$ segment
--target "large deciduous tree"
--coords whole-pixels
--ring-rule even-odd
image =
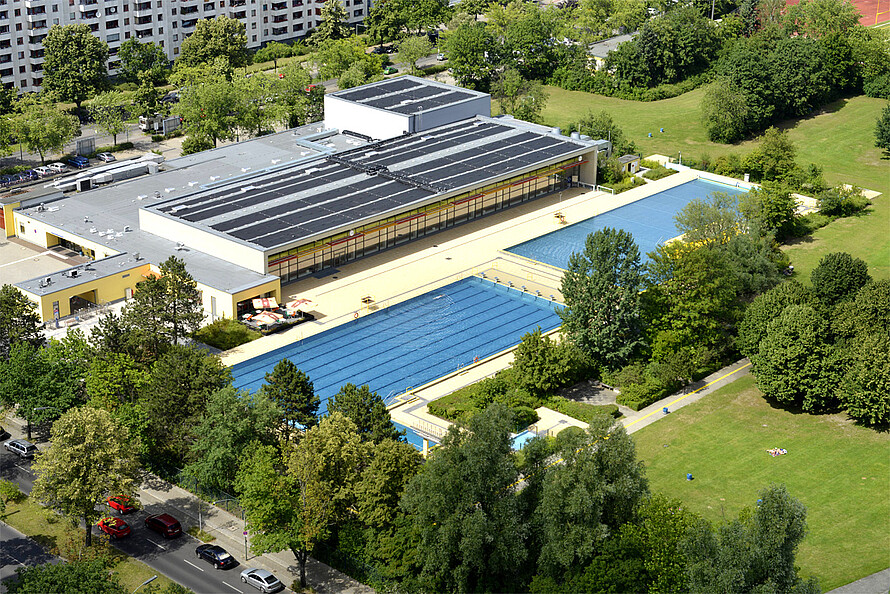
[[[305,565],[317,544],[328,536],[337,523],[343,521],[348,507],[354,504],[354,487],[367,460],[368,445],[362,443],[352,422],[340,413],[334,413],[308,431],[292,451],[282,460],[272,447],[258,447],[250,450],[240,467],[236,481],[236,486],[251,535],[251,548],[257,554],[290,550],[296,558],[300,571],[301,586],[306,587]]]
[[[177,67],[186,66],[191,67],[212,62],[221,57],[229,68],[245,67],[248,62],[248,55],[246,47],[247,39],[245,24],[238,19],[220,15],[213,19],[199,19],[194,32],[183,40],[181,47],[180,55],[176,63]]]
[[[710,140],[722,143],[733,143],[742,139],[748,131],[748,103],[747,94],[740,89],[735,88],[731,80],[725,77],[720,77],[707,87],[701,101],[702,120]]]
[[[121,91],[109,91],[98,95],[90,101],[89,110],[99,129],[112,136],[113,144],[117,145],[117,136],[126,129],[127,112],[125,107],[126,99]]]
[[[616,424],[611,417],[604,415],[594,419],[587,432],[566,440],[560,452],[564,462],[548,470],[544,481],[541,503],[536,512],[543,532],[543,540],[539,568],[545,575],[559,576],[574,566],[587,564],[592,559],[601,543],[622,525],[634,519],[639,505],[648,494],[648,484],[642,463],[636,460],[634,443],[620,424]]]
[[[751,304],[747,307],[738,328],[736,344],[741,353],[748,357],[758,352],[760,343],[766,337],[768,324],[789,305],[803,305],[812,304],[814,300],[811,291],[794,279],[779,285],[755,298]]]
[[[165,78],[169,69],[169,61],[163,49],[152,42],[144,43],[134,37],[123,42],[119,48],[118,55],[121,75],[127,80],[134,83],[146,78],[153,83],[161,83]]]
[[[74,138],[79,129],[79,122],[77,117],[69,115],[56,108],[55,104],[44,96],[26,96],[17,101],[17,109],[19,113],[14,117],[12,126],[16,136],[23,145],[30,151],[37,152],[41,158],[41,162],[45,163],[47,153],[61,151],[65,144]]]
[[[107,411],[86,407],[70,410],[53,424],[50,447],[37,458],[33,466],[36,477],[32,493],[34,498],[72,518],[81,518],[86,526],[86,545],[90,546],[92,525],[100,515],[96,508],[108,494],[133,494],[140,469],[136,457],[136,446],[125,427],[120,426]]]
[[[875,130],[875,137],[876,139],[875,146],[882,149],[886,153],[890,153],[890,104],[883,109],[883,110],[876,123]]]
[[[442,45],[448,56],[449,63],[456,81],[462,86],[486,92],[490,87],[492,76],[496,67],[488,57],[488,51],[494,51],[494,40],[483,23],[478,22],[463,25],[446,34]]]
[[[856,258],[845,252],[835,252],[823,256],[817,266],[811,273],[811,282],[815,296],[827,306],[832,306],[842,301],[854,298],[857,292],[871,280],[868,270],[868,266],[863,260]]]
[[[399,502],[409,482],[420,470],[424,461],[419,452],[409,443],[390,439],[385,439],[373,445],[369,464],[356,485],[356,507],[360,519],[364,524],[379,530],[385,530],[395,525],[399,512]]]
[[[43,42],[45,52],[43,88],[61,101],[74,102],[80,109],[81,103],[95,93],[104,90],[108,85],[107,67],[108,47],[106,43],[93,35],[88,24],[72,24],[62,26],[56,25],[52,26]]]
[[[227,63],[224,58],[216,58],[212,63],[190,67],[180,67],[172,78],[182,89],[178,106],[187,133],[192,137],[207,139],[215,148],[217,141],[235,139],[237,130],[239,102],[236,87],[229,79],[231,74]]]
[[[368,385],[358,387],[351,383],[347,383],[337,394],[328,401],[327,413],[340,412],[350,419],[355,425],[362,440],[380,444],[384,440],[399,440],[404,436],[404,432],[397,429],[393,424],[389,413],[383,400],[375,391],[371,391]]]
[[[254,63],[259,63],[272,61],[275,72],[278,71],[277,61],[284,58],[294,55],[294,49],[289,45],[275,41],[271,41],[255,53],[253,58]]]
[[[130,591],[122,585],[117,573],[107,571],[106,562],[100,559],[91,560],[74,560],[57,564],[49,563],[31,566],[24,566],[17,568],[15,578],[7,583],[9,594],[45,594],[49,592],[64,592],[68,594],[126,594]]]
[[[317,26],[312,34],[311,41],[318,44],[328,40],[344,39],[351,36],[352,32],[348,23],[348,14],[342,3],[338,0],[330,0],[325,2],[321,10],[321,21]]]
[[[319,93],[323,98],[324,88],[321,84],[310,88],[311,77],[307,69],[297,62],[290,62],[282,71],[283,78],[281,78],[277,87],[278,101],[281,108],[279,115],[284,125],[290,128],[303,125],[312,122],[313,110],[312,101],[314,93]]]
[[[529,556],[525,544],[527,526],[521,517],[517,499],[511,487],[519,478],[512,454],[510,436],[512,421],[508,408],[494,404],[470,420],[468,430],[462,430],[454,426],[408,486],[401,504],[422,536],[418,554],[423,576],[434,591],[512,591],[517,589],[517,569]]]
[[[642,282],[642,273],[639,250],[631,235],[625,231],[607,228],[587,236],[583,252],[572,253],[562,281],[562,292],[567,306],[560,313],[566,332],[579,348],[598,362],[613,368],[621,365],[642,343],[640,328],[640,305],[639,294]]]
[[[403,62],[409,64],[409,74],[418,75],[422,73],[417,64],[418,60],[431,54],[434,50],[433,45],[426,36],[418,36],[405,39],[398,45],[398,51],[397,58],[398,62]]]
[[[33,302],[28,299],[22,292],[12,285],[4,284],[0,289],[0,361],[7,359],[13,344],[24,342],[36,346],[41,346],[44,342],[44,338],[40,328],[40,320]]]
[[[318,412],[320,401],[314,390],[313,384],[306,374],[297,368],[295,364],[288,359],[282,359],[276,364],[271,373],[266,373],[264,386],[260,387],[270,399],[277,404],[281,411],[282,436],[285,442],[289,442],[297,425],[308,428],[318,424]]]

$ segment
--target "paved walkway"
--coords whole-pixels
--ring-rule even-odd
[[[832,590],[827,594],[887,594],[890,590],[890,568],[884,570],[863,578],[851,583]]]

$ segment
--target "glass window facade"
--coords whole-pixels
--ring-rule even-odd
[[[453,197],[356,228],[350,231],[269,255],[267,261],[268,274],[277,275],[285,282],[291,281],[407,242],[480,217],[567,188],[572,175],[576,175],[580,162],[577,158],[505,180]]]

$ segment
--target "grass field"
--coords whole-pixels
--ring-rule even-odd
[[[73,528],[69,521],[35,502],[29,498],[25,498],[21,503],[8,502],[6,514],[0,517],[7,523],[33,539],[48,551],[72,538],[79,542],[84,538],[83,530]],[[131,592],[143,582],[154,575],[159,575],[153,583],[159,588],[163,588],[172,583],[170,579],[154,570],[147,565],[112,548],[112,561],[110,570],[117,574],[126,591]],[[94,534],[94,542],[98,541]]]
[[[742,507],[754,505],[758,491],[772,482],[785,484],[791,494],[801,500],[808,508],[809,533],[798,550],[797,562],[804,577],[817,576],[824,592],[889,567],[890,559],[890,435],[855,426],[843,414],[819,416],[799,414],[771,407],[763,398],[750,375],[745,377],[635,433],[638,457],[645,462],[652,490],[682,500],[689,508],[716,523],[735,518]],[[788,449],[788,455],[772,458],[765,450],[776,447]],[[686,481],[686,472],[694,475],[694,481]]]
[[[653,102],[630,101],[547,86],[549,98],[542,118],[547,125],[565,127],[590,111],[607,111],[629,138],[637,144],[644,156],[655,153],[676,157],[679,153],[698,159],[706,155],[712,158],[731,153],[744,154],[756,147],[756,141],[746,141],[731,146],[710,142],[701,123],[700,103],[704,90],[700,88],[674,98]],[[819,113],[802,119],[785,121],[782,125],[798,148],[798,161],[802,164],[813,162],[823,167],[825,179],[830,184],[849,183],[890,194],[890,160],[882,160],[880,151],[874,145],[874,125],[887,101],[860,96],[838,101],[827,106]]]

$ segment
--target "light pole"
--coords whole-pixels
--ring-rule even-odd
[[[133,592],[133,594],[135,594],[141,587],[146,585],[158,578],[158,575],[154,575],[154,576],[148,579],[139,585]]]

